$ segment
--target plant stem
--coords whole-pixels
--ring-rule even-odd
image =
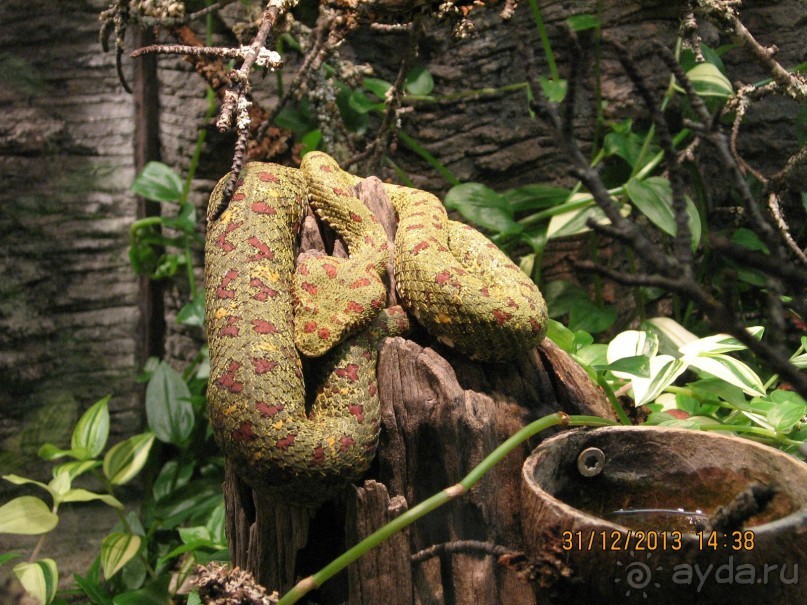
[[[529,0],[529,5],[534,18],[535,22],[542,44],[544,52],[550,72],[552,80],[556,82],[560,81],[560,75],[546,30],[539,7],[536,0]]]
[[[404,513],[363,540],[316,573],[295,585],[278,601],[278,605],[291,605],[298,602],[305,594],[318,587],[373,548],[425,515],[468,491],[490,470],[503,458],[515,448],[538,433],[553,426],[607,426],[614,425],[614,421],[594,416],[569,416],[561,412],[544,417],[524,427],[499,446],[457,484],[434,495]]]

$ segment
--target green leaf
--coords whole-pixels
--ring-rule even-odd
[[[31,496],[22,496],[12,500],[0,507],[0,533],[7,533],[25,535],[36,535],[49,532],[58,524],[59,518],[41,499]]]
[[[767,246],[762,242],[755,232],[745,228],[738,228],[732,235],[731,241],[744,247],[750,250],[759,251],[766,253],[769,253]]]
[[[212,541],[219,545],[226,546],[227,543],[225,527],[226,529],[226,514],[225,503],[221,502],[212,512],[206,524]]]
[[[691,366],[721,379],[741,389],[748,394],[761,397],[765,396],[764,386],[759,377],[751,368],[744,363],[727,355],[717,354],[699,354],[697,355],[685,355],[682,359]]]
[[[658,337],[659,341],[659,350],[667,354],[679,354],[680,348],[690,342],[697,340],[697,336],[686,329],[673,319],[664,317],[656,317],[645,321]]]
[[[611,124],[611,132],[606,135],[603,142],[603,150],[607,156],[616,156],[621,158],[632,168],[637,169],[641,167],[635,166],[642,155],[642,150],[645,140],[632,130],[633,125],[631,120],[624,121]],[[648,158],[655,154],[656,149],[652,147],[648,150],[652,153],[645,154]]]
[[[60,474],[65,474],[69,476],[71,480],[83,474],[88,471],[98,467],[101,465],[101,461],[93,459],[94,460],[75,461],[71,461],[60,464],[53,468],[53,475],[54,477]]]
[[[146,391],[146,414],[149,427],[160,441],[177,445],[183,444],[191,434],[195,421],[190,392],[187,385],[180,374],[163,360],[150,378]]]
[[[203,327],[205,316],[205,306],[204,291],[199,291],[194,299],[181,308],[176,317],[177,322],[185,325]]]
[[[384,100],[388,91],[392,88],[392,84],[383,80],[375,78],[365,78],[363,81],[363,86],[380,100]]]
[[[553,319],[548,319],[547,332],[546,337],[567,353],[574,353],[574,342],[575,338],[574,333],[559,322]]]
[[[100,584],[89,579],[89,578],[74,574],[74,579],[79,588],[87,597],[93,605],[113,605],[112,599]]]
[[[103,470],[105,475],[113,485],[123,485],[138,474],[146,462],[155,437],[154,433],[141,433],[113,446],[106,454],[103,464]]]
[[[350,94],[348,102],[351,109],[360,114],[367,114],[371,112],[383,112],[386,106],[385,103],[374,101],[367,96],[363,91],[357,89]]]
[[[744,350],[748,348],[735,338],[726,334],[718,334],[712,336],[706,337],[687,343],[679,348],[680,352],[685,355],[714,354],[719,354],[734,351]],[[748,327],[747,330],[754,338],[760,339],[765,329],[760,326]]]
[[[572,31],[582,31],[590,29],[595,29],[600,27],[600,21],[596,15],[588,14],[578,14],[570,17],[566,19],[566,23]]]
[[[305,134],[301,139],[301,157],[307,153],[318,149],[323,137],[321,129],[316,129]]]
[[[100,554],[100,558],[104,576],[108,580],[112,578],[126,563],[136,556],[140,548],[142,540],[140,536],[119,532],[114,532],[106,536],[101,545]]]
[[[65,450],[61,449],[50,443],[45,443],[40,448],[38,452],[38,456],[43,459],[48,461],[66,457],[70,457],[80,461],[85,459],[88,453],[83,449],[76,450],[72,449]]]
[[[80,488],[75,488],[66,492],[61,498],[61,502],[85,502],[98,500],[114,508],[121,510],[124,508],[123,504],[113,496],[109,494],[99,494]]]
[[[427,95],[431,93],[434,88],[434,83],[433,78],[429,71],[423,67],[415,67],[407,73],[405,84],[405,89],[409,94],[416,95]]]
[[[569,328],[574,331],[584,330],[589,333],[595,334],[603,331],[610,327],[616,320],[617,316],[616,310],[610,306],[604,306],[598,305],[587,299],[580,299],[573,304],[569,316]]]
[[[20,563],[12,569],[25,590],[33,597],[44,605],[51,603],[55,596],[58,585],[58,572],[56,562],[51,559],[42,559],[32,563]]]
[[[142,589],[116,595],[113,599],[113,605],[169,605],[171,601],[168,588],[171,577],[169,574],[164,574],[143,588]]]
[[[634,205],[641,212],[654,224],[669,235],[674,236],[676,232],[676,223],[672,208],[671,189],[669,181],[662,177],[651,177],[642,181],[635,179],[630,179],[625,186],[626,192]]]
[[[298,135],[301,135],[317,128],[318,124],[311,113],[307,101],[302,101],[298,107],[294,108],[286,106],[278,114],[275,119],[275,124],[279,127],[293,132]]]
[[[152,161],[147,163],[132,185],[132,192],[149,200],[172,203],[179,203],[182,197],[183,185],[182,179],[172,168],[161,162]]]
[[[95,458],[102,452],[108,439],[110,423],[108,404],[111,396],[107,395],[89,408],[81,417],[75,426],[71,440],[71,448],[75,450],[84,449],[88,454],[87,458]]]
[[[16,553],[5,553],[0,555],[0,566],[1,566],[10,561],[23,555]]]
[[[680,360],[667,355],[657,355],[650,360],[650,378],[635,377],[631,381],[636,407],[653,401],[686,370],[686,364]]]
[[[578,194],[570,199],[567,203],[571,209],[566,212],[561,212],[552,216],[549,223],[547,233],[548,239],[553,239],[575,235],[589,231],[588,223],[590,220],[598,224],[607,224],[609,222],[601,208],[595,206],[593,200],[580,207],[578,198],[584,196],[584,194]]]
[[[633,330],[629,330],[620,333],[612,339],[608,345],[608,351],[607,358],[610,364],[614,364],[619,360],[639,357],[652,358],[657,354],[659,345],[658,337],[652,332]]]
[[[31,484],[40,487],[45,490],[52,495],[54,495],[50,486],[38,481],[19,476],[14,474],[3,475],[3,479],[17,485]]]
[[[532,184],[508,190],[502,194],[509,203],[513,212],[518,212],[544,209],[562,204],[569,198],[571,192],[567,189],[550,185],[536,184]]]
[[[170,496],[174,491],[187,484],[190,480],[196,465],[193,461],[187,462],[180,464],[178,460],[173,459],[166,462],[154,482],[152,488],[152,494],[155,502],[159,502],[164,498]]]
[[[785,402],[775,406],[768,414],[768,420],[774,427],[777,432],[787,433],[793,429],[807,414],[807,404],[796,402]]]
[[[542,89],[544,95],[550,102],[559,103],[564,100],[567,90],[567,81],[563,79],[552,80],[542,75],[539,79],[539,83]]]
[[[733,87],[728,79],[720,71],[716,66],[710,63],[703,62],[696,65],[685,74],[691,82],[697,94],[703,97],[714,97],[728,99],[734,95]],[[683,92],[681,88],[676,85],[676,91]]]
[[[469,221],[484,228],[506,235],[517,234],[523,230],[523,226],[513,220],[513,212],[505,197],[481,183],[464,183],[452,187],[445,196],[445,206],[450,209],[456,210]]]
[[[609,364],[604,368],[615,373],[618,372],[638,377],[648,378],[650,375],[650,359],[644,355],[635,355],[637,356],[623,357]]]

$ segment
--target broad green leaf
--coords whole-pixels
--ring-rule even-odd
[[[536,257],[535,253],[533,253],[522,256],[518,263],[519,268],[525,275],[530,276],[532,275],[534,269]]]
[[[140,536],[119,532],[109,534],[105,537],[101,545],[100,554],[100,558],[104,576],[108,580],[112,578],[120,569],[138,553],[142,541]]]
[[[502,194],[509,203],[511,208],[515,212],[519,212],[544,209],[560,205],[568,199],[571,193],[568,189],[550,185],[536,184],[532,184],[508,190]]]
[[[366,114],[374,111],[383,112],[386,107],[384,102],[373,101],[361,90],[356,89],[352,92],[348,101],[350,108],[360,114]]]
[[[768,415],[768,420],[774,427],[777,432],[787,433],[793,429],[807,414],[807,407],[804,403],[792,402],[785,402],[775,406]]]
[[[513,212],[505,197],[486,186],[480,183],[464,183],[452,187],[445,196],[445,206],[450,209],[456,210],[465,218],[474,224],[493,231],[507,235],[517,234],[523,230],[523,226],[513,220]]]
[[[71,440],[71,448],[75,450],[84,449],[88,454],[88,458],[95,458],[102,452],[106,444],[109,433],[110,419],[108,405],[111,396],[108,395],[92,405],[81,417],[74,428]]]
[[[567,353],[574,353],[574,333],[559,322],[553,319],[548,319],[547,332],[546,337]]]
[[[656,317],[645,321],[659,338],[659,350],[667,354],[679,354],[680,348],[693,341],[697,340],[697,336],[686,329],[673,319],[664,317]]]
[[[187,385],[180,374],[163,360],[150,378],[146,391],[146,414],[149,427],[160,441],[177,445],[184,443],[190,435],[195,421],[193,407],[190,401],[191,395]]]
[[[98,500],[114,508],[123,509],[124,505],[112,495],[108,494],[98,494],[82,488],[74,488],[65,493],[60,500],[63,502],[85,502]]]
[[[145,587],[141,589],[116,595],[113,599],[113,605],[170,605],[171,601],[168,588],[171,577],[169,574],[163,574]]]
[[[161,162],[152,161],[147,163],[132,185],[132,189],[134,193],[147,199],[160,202],[179,203],[182,197],[183,185],[182,179],[172,168]]]
[[[5,553],[0,555],[0,566],[1,566],[10,561],[23,555],[16,553]]]
[[[567,212],[561,212],[551,217],[547,231],[547,237],[550,239],[571,236],[586,232],[590,230],[587,224],[590,219],[597,223],[607,224],[609,222],[600,208],[594,205],[593,200],[581,208],[578,203],[580,198],[585,197],[585,194],[579,193],[572,197],[567,203],[573,208]]]
[[[607,363],[607,345],[603,344],[588,344],[582,345],[576,338],[577,359],[589,365],[598,369]]]
[[[31,496],[22,496],[12,500],[0,507],[0,533],[8,533],[24,535],[36,535],[49,532],[58,524],[59,518],[41,499]]]
[[[697,64],[687,72],[687,76],[699,96],[710,97],[716,97],[726,99],[732,97],[734,94],[733,88],[729,80],[720,71],[716,66],[709,63],[704,62]],[[681,88],[676,85],[676,89],[680,92],[683,92]]]
[[[301,139],[301,152],[300,150],[301,157],[307,153],[318,149],[323,137],[321,129],[315,129],[305,134]]]
[[[667,355],[657,355],[650,360],[650,378],[634,377],[631,381],[636,407],[653,401],[686,370],[686,364],[680,360]]]
[[[671,189],[669,181],[662,177],[650,177],[644,180],[631,179],[627,182],[625,189],[627,194],[634,206],[654,224],[667,234],[673,237],[676,233],[676,223],[673,211]]]
[[[721,379],[741,389],[748,394],[761,397],[765,396],[764,386],[756,373],[744,363],[727,355],[718,354],[685,355],[682,359],[691,366]]]
[[[206,524],[210,534],[211,540],[215,543],[221,545],[226,545],[227,543],[225,530],[226,524],[226,512],[224,502],[221,502],[212,512]]]
[[[200,291],[192,301],[183,306],[177,314],[176,318],[177,322],[185,325],[202,327],[204,326],[205,310],[204,292]]]
[[[71,480],[101,465],[101,460],[94,460],[75,461],[71,461],[60,464],[53,468],[53,477],[63,473],[68,475]]]
[[[392,88],[392,84],[383,80],[375,78],[365,78],[363,81],[363,86],[381,100],[384,100],[388,91]]]
[[[295,108],[287,106],[280,111],[275,119],[275,123],[278,127],[293,131],[296,135],[301,135],[317,128],[318,124],[311,113],[307,101],[302,101],[299,106]]]
[[[679,348],[680,352],[684,355],[713,354],[717,354],[748,349],[747,347],[735,338],[726,334],[718,334],[689,342]],[[746,328],[748,332],[757,339],[761,338],[764,328],[760,326]]]
[[[615,375],[619,374],[623,376],[649,378],[650,374],[650,359],[645,355],[637,355],[635,356],[623,357],[607,365],[604,369],[611,370]]]
[[[44,605],[48,605],[54,599],[58,585],[58,572],[56,562],[51,559],[42,559],[32,563],[21,563],[16,565],[13,570],[18,579],[26,591],[34,598]]]
[[[152,494],[156,503],[164,498],[171,495],[174,491],[188,483],[191,478],[196,465],[194,461],[186,462],[181,465],[177,459],[171,459],[165,463],[154,482],[152,488]]]
[[[72,479],[69,473],[63,472],[54,476],[48,484],[48,489],[54,499],[54,503],[57,505],[62,502],[64,497],[71,489]]]
[[[23,477],[13,474],[3,475],[3,479],[17,485],[31,484],[40,487],[53,495],[50,485],[45,484],[41,482]]]
[[[77,450],[71,449],[61,449],[54,445],[49,443],[45,443],[40,448],[38,452],[38,456],[43,459],[48,461],[66,457],[70,457],[79,460],[85,460],[88,456],[88,452],[82,448]]]
[[[608,361],[612,366],[622,359],[635,359],[640,356],[648,360],[657,354],[659,342],[657,336],[651,332],[634,330],[629,330],[620,333],[608,343],[607,356]],[[610,367],[615,375],[625,379],[637,375],[626,369]],[[646,370],[649,371],[649,365]]]
[[[434,87],[433,77],[429,71],[423,67],[415,67],[408,72],[405,81],[405,89],[409,94],[416,95],[428,95],[433,91]]]
[[[551,103],[560,103],[565,97],[567,89],[567,81],[563,79],[553,80],[541,75],[539,81],[543,94]]]
[[[113,485],[123,485],[138,474],[146,462],[155,437],[154,433],[141,433],[113,446],[106,454],[103,464],[103,470],[105,475]]]
[[[178,532],[183,543],[184,544],[196,543],[201,541],[206,542],[211,542],[211,535],[209,529],[204,526],[196,526],[194,527],[182,527],[178,528]]]
[[[573,303],[569,316],[569,328],[575,331],[582,330],[586,332],[595,334],[603,331],[610,327],[616,320],[617,314],[615,309],[610,306],[601,306],[587,299],[579,299]]]
[[[202,600],[197,590],[188,594],[186,605],[202,605]]]
[[[738,228],[732,235],[731,239],[732,243],[738,244],[750,250],[759,251],[763,252],[767,254],[768,250],[767,246],[762,242],[755,232],[745,228]]]
[[[626,120],[611,124],[611,132],[606,135],[603,142],[603,150],[607,156],[616,156],[622,158],[631,168],[640,168],[636,165],[642,155],[642,151],[644,143],[644,138],[640,136],[632,130],[633,127],[632,120]],[[651,157],[657,150],[652,146],[645,155]]]

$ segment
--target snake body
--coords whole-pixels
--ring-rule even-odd
[[[375,372],[378,344],[386,337],[407,330],[407,314],[399,307],[384,309],[386,296],[382,279],[389,253],[385,231],[352,190],[360,179],[341,170],[334,160],[322,152],[307,153],[300,169],[253,162],[243,168],[227,208],[218,220],[212,217],[224,194],[226,177],[214,188],[209,205],[205,259],[207,319],[211,366],[208,394],[211,422],[216,440],[241,475],[257,489],[302,505],[315,505],[367,470],[376,448],[380,426],[380,409]],[[449,220],[439,200],[428,193],[404,187],[384,185],[400,221],[395,241],[394,268],[399,295],[406,309],[435,336],[478,360],[504,360],[533,347],[544,337],[547,312],[537,287],[502,253],[477,231]],[[295,270],[294,254],[297,232],[309,204],[347,243],[350,255],[347,259],[313,255],[303,256]],[[322,358],[317,375],[309,378],[313,401],[306,410],[306,388],[300,355]]]

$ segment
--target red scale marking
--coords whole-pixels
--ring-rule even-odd
[[[316,464],[323,464],[325,457],[325,452],[323,446],[318,446],[313,449],[313,462]]]
[[[247,196],[242,192],[237,192],[233,194],[231,199],[236,202],[244,200]]]
[[[255,406],[259,413],[264,417],[273,417],[278,413],[284,410],[284,405],[271,405],[262,401],[258,401]]]
[[[301,283],[301,288],[309,294],[313,296],[317,296],[318,289],[315,284],[309,282]]]
[[[227,236],[233,231],[240,227],[243,223],[243,220],[238,222],[231,222],[226,225],[225,230],[216,240],[216,245],[224,251],[229,252],[235,249],[235,247],[231,242],[227,241]]]
[[[280,179],[272,173],[266,172],[261,172],[259,175],[260,180],[264,182],[280,183]]]
[[[227,370],[216,381],[216,385],[233,393],[240,393],[243,389],[243,383],[235,381],[235,374],[240,368],[242,364],[232,361]]]
[[[492,312],[496,321],[498,325],[502,325],[514,316],[510,313],[496,309],[495,308]]]
[[[435,275],[435,280],[437,284],[442,285],[449,281],[452,276],[450,272],[446,270],[443,270]]]
[[[235,430],[231,433],[233,440],[238,441],[254,441],[257,437],[253,429],[252,423],[246,421],[241,424],[239,429]]]
[[[382,309],[385,307],[386,301],[386,296],[382,296],[380,297],[375,299],[371,302],[371,306],[376,309]]]
[[[539,322],[533,318],[529,319],[532,329],[533,333],[540,333],[542,328]]]
[[[414,246],[412,251],[414,255],[418,254],[422,251],[429,248],[430,244],[426,241],[422,241],[420,242]]]
[[[251,207],[252,211],[258,214],[272,215],[276,215],[277,211],[275,207],[263,201],[258,202],[254,202]]]
[[[253,319],[251,322],[253,327],[253,331],[259,334],[277,333],[279,332],[277,328],[273,323],[266,320],[258,319]]]
[[[332,279],[336,277],[337,273],[337,267],[331,263],[324,263],[322,266],[328,277]]]
[[[346,307],[346,312],[351,313],[355,313],[360,314],[364,312],[364,307],[360,304],[354,301],[349,301]]]
[[[255,372],[260,375],[272,370],[279,365],[277,361],[264,358],[252,358],[251,360],[253,364]]]
[[[362,404],[355,404],[350,406],[349,407],[349,413],[354,416],[359,423],[361,423],[365,420],[364,407]]]
[[[265,301],[270,298],[274,298],[278,295],[278,291],[268,286],[259,278],[252,278],[249,283],[250,286],[258,289],[258,292],[253,295],[252,298],[259,301]]]
[[[418,224],[414,224],[406,226],[406,230],[409,231],[422,230],[424,227],[424,225],[419,223]]]
[[[326,340],[330,338],[330,330],[324,327],[319,329],[318,334],[319,338],[322,340]]]
[[[322,164],[321,166],[320,164],[320,170],[324,172],[330,173],[332,172],[332,168],[331,166],[326,164]]]
[[[377,386],[373,383],[371,383],[368,388],[368,393],[370,397],[374,397],[377,393]]]
[[[285,450],[292,445],[293,445],[296,439],[297,435],[293,433],[288,433],[285,437],[281,439],[276,442],[276,446],[278,449]]]
[[[349,284],[349,289],[355,289],[364,287],[369,286],[371,282],[368,278],[364,277],[365,278],[360,278]]]
[[[349,364],[343,368],[341,367],[335,369],[334,372],[335,375],[341,378],[346,378],[352,382],[358,382],[359,378],[358,373],[359,366],[355,364]]]
[[[488,297],[490,296],[489,289],[487,286],[483,286],[485,287],[480,288],[480,292],[483,296]]]
[[[224,337],[229,337],[238,336],[240,328],[237,324],[241,319],[241,317],[231,315],[227,317],[227,325],[222,327],[219,331],[219,336]]]
[[[257,253],[247,258],[248,261],[271,260],[274,258],[275,254],[267,245],[259,240],[256,236],[252,236],[246,241],[251,245],[257,249]]]
[[[349,448],[356,444],[355,440],[351,436],[347,435],[343,435],[340,440],[340,452],[347,452]]]
[[[309,321],[304,324],[304,329],[305,333],[312,333],[316,331],[317,329],[317,323],[314,321]]]
[[[362,223],[363,221],[361,217],[357,214],[353,212],[349,212],[349,216],[352,221],[356,223]]]
[[[227,287],[240,275],[237,271],[230,269],[227,272],[222,279],[216,291],[216,297],[219,299],[233,299],[235,296],[235,290]]]
[[[335,195],[342,197],[346,196],[350,196],[350,193],[349,193],[342,189],[338,187],[335,187],[331,189]]]

